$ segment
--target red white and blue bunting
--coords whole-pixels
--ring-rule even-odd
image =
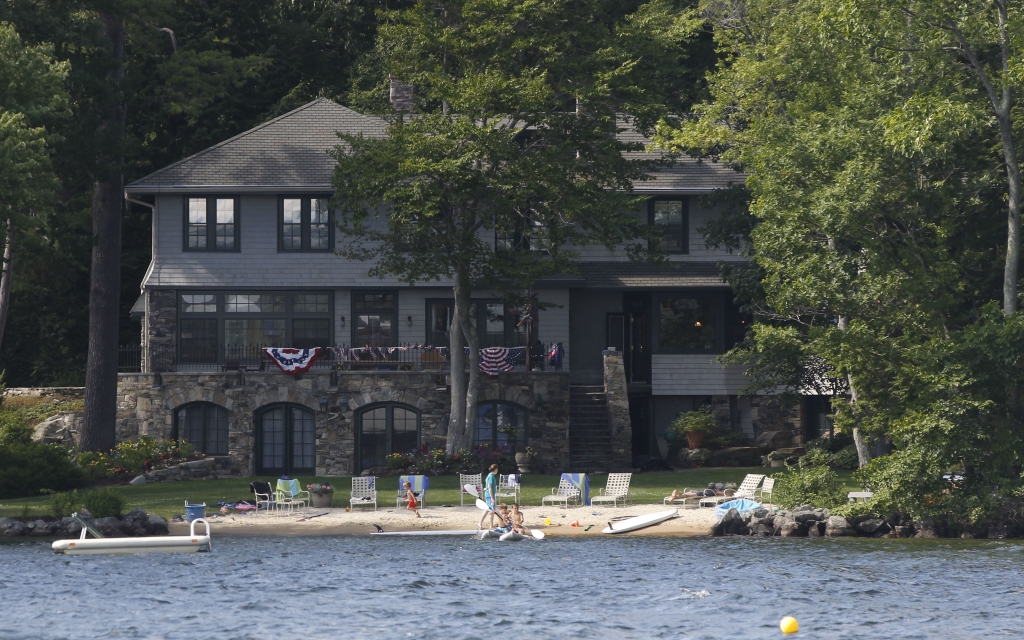
[[[485,375],[493,377],[502,372],[512,371],[525,354],[525,347],[519,347],[510,348],[500,347],[489,347],[479,349],[480,371]],[[464,347],[467,356],[469,353],[469,347]]]
[[[319,353],[319,348],[306,349],[286,348],[264,348],[263,350],[270,359],[285,373],[291,375],[307,371],[310,369],[316,360]]]

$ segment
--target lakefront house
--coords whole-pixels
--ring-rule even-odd
[[[372,263],[351,261],[333,253],[339,240],[329,207],[336,132],[382,136],[387,122],[321,98],[127,185],[128,201],[152,209],[152,258],[131,316],[141,322],[141,345],[123,348],[119,389],[118,438],[148,436],[186,439],[217,462],[209,475],[268,473],[348,475],[383,465],[387,454],[444,446],[449,409],[446,351],[452,294],[448,281],[410,286],[393,279],[368,277]],[[627,469],[645,456],[664,457],[666,430],[680,412],[710,406],[722,422],[753,437],[769,433],[775,446],[799,445],[820,419],[808,405],[783,405],[770,396],[743,394],[747,381],[740,366],[723,367],[715,359],[743,336],[748,320],[736,307],[718,263],[744,260],[737,254],[708,248],[699,230],[717,212],[701,199],[741,178],[734,171],[718,164],[683,158],[636,188],[650,198],[644,216],[661,231],[670,265],[631,264],[623,251],[581,247],[577,272],[538,282],[533,291],[547,305],[527,323],[493,291],[474,291],[474,317],[484,347],[505,348],[502,372],[484,378],[476,424],[476,445],[535,450],[535,467],[553,472]],[[262,347],[321,348],[316,361],[303,373],[288,375],[262,353]]]

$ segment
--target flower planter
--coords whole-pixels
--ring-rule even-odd
[[[703,431],[687,431],[686,436],[689,449],[699,449],[703,446],[707,436],[707,432]]]
[[[311,496],[313,507],[322,508],[326,508],[331,507],[333,493],[326,493],[321,495],[313,494]]]
[[[524,473],[530,473],[530,468],[531,456],[526,453],[519,452],[515,454],[515,460],[518,467],[519,472]]]

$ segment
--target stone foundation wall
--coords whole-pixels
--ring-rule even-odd
[[[146,311],[141,344],[147,348],[143,350],[143,356],[146,360],[142,364],[142,371],[172,371],[175,365],[169,359],[174,352],[177,322],[177,291],[171,290],[150,289],[145,291],[146,299]],[[149,361],[154,356],[162,361]]]
[[[167,439],[174,436],[174,410],[192,402],[209,402],[229,410],[228,460],[231,472],[246,475],[255,473],[256,415],[261,409],[277,403],[294,403],[314,411],[316,434],[316,474],[323,476],[351,476],[356,464],[355,435],[357,411],[375,403],[395,402],[413,407],[421,416],[421,443],[431,448],[444,448],[449,412],[449,397],[444,377],[430,372],[344,372],[317,371],[291,376],[276,372],[240,373],[233,372],[120,374],[116,433],[119,441],[144,436]],[[510,372],[482,382],[480,401],[499,400],[521,405],[529,411],[530,431],[528,445],[538,452],[535,462],[540,469],[561,470],[568,464],[567,424],[569,407],[568,372]]]
[[[632,433],[627,384],[624,367],[623,353],[615,350],[604,350],[603,354],[604,362],[604,390],[609,412],[611,435],[612,457],[613,467],[617,469],[632,469]]]
[[[84,398],[85,392],[85,387],[29,387],[27,388],[7,388],[4,393],[4,398],[23,397],[49,397],[73,399],[80,399]]]

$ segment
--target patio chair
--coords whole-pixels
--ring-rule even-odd
[[[498,489],[495,497],[499,503],[503,501],[521,504],[521,474],[510,474],[506,475],[499,475]]]
[[[629,493],[629,487],[632,473],[609,473],[605,488],[600,490],[600,495],[591,498],[591,504],[612,502],[613,507],[617,505],[618,500],[622,500],[623,506],[625,506],[627,500],[631,501],[631,496]]]
[[[763,474],[748,474],[737,489],[731,495],[708,497],[701,499],[699,503],[701,507],[708,506],[713,507],[723,502],[739,498],[743,498],[754,499],[756,490],[765,477]]]
[[[552,493],[542,497],[542,506],[548,502],[555,503],[561,503],[567,510],[569,501],[578,504],[580,496],[580,490],[569,481],[564,474],[560,479],[558,488],[552,488]]]
[[[278,479],[275,494],[275,498],[279,506],[286,506],[290,511],[293,507],[300,506],[305,507],[309,505],[311,501],[311,496],[308,491],[300,489],[300,485],[297,479]]]
[[[398,484],[398,491],[396,507],[400,507],[406,502],[405,497],[406,495],[404,487],[405,482],[411,483],[411,489],[416,497],[420,508],[425,507],[425,497],[429,483],[429,479],[424,475],[404,475],[399,477]]]
[[[466,495],[472,495],[467,492],[465,488],[467,485],[475,488],[478,495],[483,495],[482,480],[482,474],[463,474],[459,473],[460,493],[460,504],[465,507],[464,500]]]
[[[350,506],[353,510],[357,506],[365,506],[372,505],[375,511],[377,508],[377,493],[375,489],[375,478],[372,476],[360,476],[351,478],[352,484],[350,502]]]
[[[774,485],[776,481],[775,478],[767,477],[763,481],[762,486],[757,491],[758,499],[762,504],[766,503],[770,504],[773,496]]]
[[[254,515],[258,514],[261,507],[267,511],[276,507],[274,491],[270,483],[266,482],[255,481],[250,483],[250,491],[254,494],[257,508]]]

